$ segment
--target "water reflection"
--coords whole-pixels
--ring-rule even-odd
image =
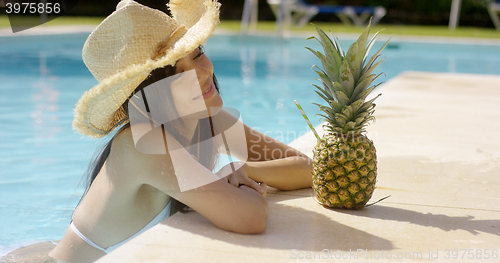
[[[40,76],[39,80],[34,83],[33,82],[34,92],[32,96],[32,101],[34,105],[34,109],[30,115],[32,119],[32,123],[34,130],[36,140],[35,144],[39,145],[49,140],[54,140],[61,131],[61,128],[58,123],[59,119],[58,113],[59,109],[58,103],[59,99],[60,91],[56,89],[54,83],[59,78],[56,76],[51,74],[50,70],[47,66],[47,55],[45,51],[40,51],[39,56],[39,66]]]
[[[247,85],[251,83],[252,79],[256,78],[256,47],[254,46],[250,46],[242,44],[240,49],[241,69],[241,76],[243,84]]]

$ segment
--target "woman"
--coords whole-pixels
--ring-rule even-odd
[[[187,206],[201,214],[222,230],[254,235],[265,230],[267,218],[266,185],[283,190],[311,187],[311,162],[309,158],[292,148],[246,126],[239,119],[223,109],[212,64],[200,47],[212,33],[218,21],[219,2],[211,0],[172,0],[169,5],[173,18],[157,10],[150,9],[131,0],[118,3],[117,10],[103,21],[88,38],[83,48],[83,60],[91,72],[100,83],[83,95],[76,106],[73,126],[76,131],[89,137],[104,137],[121,126],[95,163],[90,185],[72,217],[72,221],[63,238],[48,255],[58,262],[92,262],[178,211],[184,211]],[[218,150],[244,161],[232,162],[213,173]]]

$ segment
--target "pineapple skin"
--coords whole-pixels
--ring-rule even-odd
[[[376,151],[372,141],[363,134],[339,134],[327,133],[318,142],[313,151],[313,166],[312,175],[313,187],[317,200],[323,205],[328,207],[337,208],[359,209],[364,207],[373,194],[375,187],[377,172],[377,162]]]

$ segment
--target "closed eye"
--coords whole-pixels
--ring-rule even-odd
[[[195,59],[200,58],[203,54],[204,56],[204,51],[201,46],[198,48],[199,52],[194,58]]]

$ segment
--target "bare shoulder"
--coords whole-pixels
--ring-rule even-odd
[[[135,146],[133,138],[132,130],[129,125],[129,127],[123,128],[117,133],[113,139],[112,152],[121,152],[125,151],[125,153],[127,153],[135,149],[134,145]]]
[[[149,159],[153,155],[163,155],[167,154],[165,136],[169,137],[168,133],[164,133],[160,126],[153,129],[152,130],[150,124],[137,124],[132,127],[128,127],[120,131],[113,140],[112,153],[118,153],[126,157],[134,158],[138,158],[144,161],[143,159]]]
[[[131,182],[135,181],[135,176],[133,176],[135,172],[134,169],[140,161],[134,155],[134,151],[135,151],[133,139],[131,135],[130,128],[126,128],[119,131],[115,136],[113,140],[110,153],[106,162],[106,169],[108,176],[112,177],[114,176],[118,176],[123,179],[123,178],[127,178],[129,180],[120,180],[120,182]],[[129,179],[133,179],[132,181]]]
[[[173,173],[171,162],[163,132],[159,127],[151,131],[150,125],[141,126],[134,125],[133,129],[129,127],[119,132],[113,140],[112,149],[108,161],[108,167],[112,170],[120,174],[121,177],[127,177],[139,184],[152,184],[158,180],[157,176],[165,177]],[[167,133],[165,136],[169,136]]]
[[[27,246],[13,251],[2,258],[0,260],[1,263],[58,263],[63,262],[56,259],[48,256],[49,252],[56,246],[52,242],[46,241],[48,242],[42,242]]]

